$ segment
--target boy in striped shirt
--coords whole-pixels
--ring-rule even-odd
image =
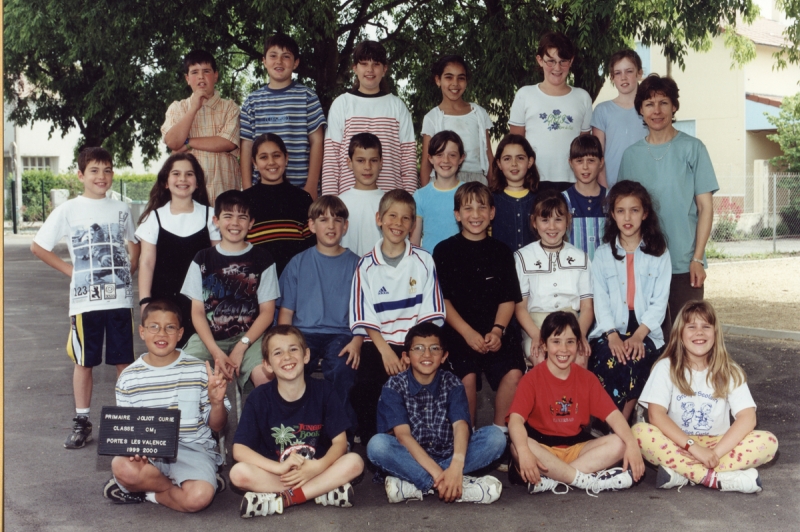
[[[291,79],[300,62],[299,45],[285,33],[268,37],[265,43],[263,63],[268,72],[269,83],[248,96],[241,109],[240,124],[241,145],[240,160],[243,188],[246,189],[260,181],[259,173],[253,169],[252,144],[257,137],[265,133],[275,133],[283,139],[288,149],[289,159],[286,175],[291,184],[302,188],[316,200],[323,159],[324,131],[327,123],[320,103],[315,91]]]
[[[416,215],[414,198],[401,188],[387,192],[382,198],[375,218],[383,236],[374,249],[360,260],[352,284],[350,306],[350,328],[354,334],[366,337],[361,352],[356,382],[350,396],[358,419],[360,439],[365,445],[369,438],[376,433],[377,405],[383,384],[392,376],[408,369],[401,357],[407,331],[418,323],[430,321],[440,326],[444,324],[445,307],[433,260],[430,254],[421,248],[411,245],[407,238],[414,226]]]
[[[146,500],[183,512],[197,512],[208,506],[216,493],[225,487],[224,481],[215,473],[223,458],[214,450],[212,431],[220,431],[225,426],[230,405],[225,397],[227,381],[219,368],[213,373],[208,362],[205,363],[175,348],[183,333],[181,313],[178,307],[170,300],[154,300],[143,311],[139,333],[149,351],[123,371],[116,385],[117,406],[125,407],[181,409],[177,459],[169,460],[143,456],[116,456],[112,462],[113,477],[104,486],[104,496],[118,504],[142,503]]]

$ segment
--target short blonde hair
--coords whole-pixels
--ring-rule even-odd
[[[412,221],[415,221],[416,217],[416,204],[413,196],[403,189],[395,189],[385,193],[380,202],[379,207],[379,217],[383,218],[384,214],[396,203],[404,204],[410,207],[412,212]]]

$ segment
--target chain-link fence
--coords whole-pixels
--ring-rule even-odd
[[[795,251],[800,250],[800,174],[776,173],[764,173],[740,177],[720,179],[720,191],[714,195],[714,223],[711,235],[711,241],[716,243],[755,242],[771,243],[772,252],[784,250]],[[770,251],[770,245],[762,245],[759,251]]]
[[[16,197],[13,175],[8,175],[4,183],[4,221],[11,222],[17,213],[17,218],[24,226],[42,222],[53,210],[53,198],[52,191],[64,191],[59,196],[64,199],[70,199],[82,194],[83,190],[82,184],[75,174],[63,174],[55,175],[48,171],[25,171],[22,176],[22,194],[21,207],[18,214],[15,208],[20,202],[12,201]],[[155,181],[155,175],[129,175],[124,174],[115,176],[112,187],[112,197],[136,204],[146,202]]]

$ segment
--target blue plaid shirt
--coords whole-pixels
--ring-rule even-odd
[[[452,456],[454,448],[453,424],[461,419],[470,424],[470,418],[466,393],[461,381],[449,371],[439,370],[431,383],[427,385],[421,385],[412,374],[413,370],[409,369],[393,377],[384,385],[378,406],[377,429],[379,433],[385,433],[401,425],[409,425],[413,437],[431,457],[442,459]]]

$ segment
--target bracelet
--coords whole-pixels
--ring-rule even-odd
[[[695,262],[699,263],[705,267],[703,260],[694,258],[693,259],[692,257],[691,262]]]
[[[151,297],[143,297],[139,302],[140,307],[141,305],[148,304],[153,301],[153,298]]]

